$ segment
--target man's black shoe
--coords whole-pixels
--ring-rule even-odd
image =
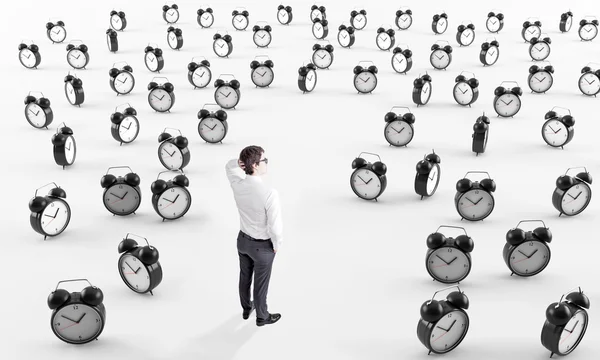
[[[251,304],[251,308],[243,311],[243,319],[246,320],[247,320],[254,309],[255,308],[254,303],[252,300]]]
[[[262,326],[275,323],[281,318],[281,314],[269,314],[268,318],[264,319],[257,318],[256,323],[257,326]]]

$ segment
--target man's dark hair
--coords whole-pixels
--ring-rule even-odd
[[[245,168],[244,170],[247,175],[252,175],[254,171],[252,166],[259,163],[261,159],[262,154],[264,153],[264,149],[259,146],[252,145],[244,148],[240,153],[239,160],[243,163]]]

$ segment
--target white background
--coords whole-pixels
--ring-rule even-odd
[[[539,342],[546,307],[570,289],[580,285],[591,299],[589,333],[569,359],[589,359],[597,353],[599,290],[596,266],[599,247],[595,234],[600,201],[594,196],[588,209],[579,216],[559,218],[550,201],[555,181],[568,167],[586,166],[593,176],[600,176],[598,157],[598,99],[583,96],[576,87],[581,68],[591,61],[600,62],[599,40],[583,43],[577,36],[578,21],[585,15],[600,15],[600,5],[592,1],[570,1],[575,24],[568,34],[558,32],[559,17],[568,5],[535,2],[411,1],[415,24],[406,32],[396,31],[396,43],[407,43],[414,54],[414,68],[406,75],[395,74],[390,66],[391,53],[376,49],[376,30],[382,23],[391,28],[400,3],[326,1],[335,60],[330,70],[319,70],[316,91],[303,96],[297,87],[297,68],[310,60],[314,43],[309,18],[311,2],[291,2],[295,18],[289,27],[276,21],[277,1],[212,2],[216,21],[211,29],[201,29],[196,22],[197,1],[179,1],[184,42],[181,52],[168,49],[160,1],[10,1],[4,11],[3,102],[4,115],[2,237],[1,353],[5,359],[109,359],[139,356],[148,359],[425,359],[427,352],[415,336],[420,305],[443,285],[432,281],[424,268],[425,238],[441,224],[464,226],[475,241],[472,272],[461,286],[470,299],[471,329],[462,344],[446,359],[546,359],[549,354]],[[267,181],[279,190],[282,199],[285,243],[276,257],[269,295],[269,310],[284,315],[278,324],[257,329],[253,319],[243,322],[237,293],[238,261],[235,245],[239,219],[223,164],[249,144],[263,145],[270,161]],[[85,277],[104,291],[108,322],[98,341],[82,346],[67,345],[52,335],[46,299],[58,280]],[[193,198],[191,211],[182,219],[163,223],[151,207],[150,184],[163,169],[157,158],[157,137],[165,126],[178,128],[190,139],[191,163],[186,169]],[[196,114],[203,104],[213,102],[214,87],[194,91],[187,80],[187,64],[193,56],[206,56],[214,75],[233,73],[241,83],[241,103],[229,112],[229,133],[222,145],[205,144],[198,135]],[[528,279],[511,277],[502,258],[505,233],[523,219],[543,219],[554,234],[551,263],[543,273]],[[165,277],[153,296],[133,294],[123,283],[117,272],[117,245],[127,232],[144,235],[159,249]],[[45,240],[30,228],[27,204],[36,188],[52,180],[65,189],[73,212],[71,223],[63,235]],[[454,207],[455,182],[470,170],[488,171],[497,184],[496,207],[491,216],[480,223],[462,222]],[[552,41],[550,60],[555,68],[555,86],[545,95],[530,94],[526,82],[531,61],[519,31],[528,16],[538,16]],[[103,207],[100,179],[109,166],[130,165],[142,178],[143,203],[135,216],[114,217]],[[482,112],[493,116],[493,89],[505,80],[517,80],[524,91],[522,110],[513,118],[493,118],[487,152],[477,158],[471,151],[472,124]],[[349,188],[350,162],[362,151],[377,152],[388,167],[388,187],[377,203],[362,201]],[[159,44],[165,55],[164,75],[174,84],[177,99],[171,114],[153,113],[148,104],[146,86],[153,76],[143,65],[143,49],[151,41]],[[85,90],[85,103],[78,109],[67,104],[62,80],[69,70],[65,46],[70,39],[81,39],[88,46],[91,59],[87,70],[77,71]],[[570,108],[576,120],[575,139],[562,150],[547,147],[539,134],[546,112],[556,105]],[[415,137],[407,148],[390,148],[383,138],[384,114],[394,105],[408,105],[416,116]],[[442,158],[442,178],[437,194],[421,202],[413,189],[415,164],[433,148]],[[125,101],[137,109],[141,132],[134,144],[120,147],[110,136],[110,114]],[[481,43],[493,36],[484,29],[487,12],[501,5],[506,25],[498,36],[501,54],[496,66],[483,68],[478,59]],[[75,165],[64,171],[54,163],[50,138],[61,121],[73,128],[79,149]],[[30,90],[40,90],[51,100],[55,118],[49,130],[36,130],[25,121],[23,99]],[[463,69],[476,73],[482,94],[472,108],[459,107],[452,98],[454,79]],[[368,10],[368,27],[356,33],[356,45],[349,50],[337,46],[337,27],[348,18],[354,6]],[[352,86],[352,69],[360,60],[372,60],[379,67],[379,85],[372,95],[358,95]],[[109,87],[108,71],[116,61],[127,61],[133,68],[137,84],[131,95],[116,97]],[[250,60],[265,53],[275,62],[275,83],[268,89],[256,89],[250,81]],[[105,35],[112,8],[125,10],[129,26],[118,34],[120,52],[113,54],[107,50]],[[447,71],[434,71],[429,63],[430,46],[437,40],[447,40],[454,46],[453,61]],[[21,39],[32,39],[40,48],[43,60],[38,70],[27,70],[18,63],[17,46]],[[434,80],[431,103],[417,109],[411,99],[412,81],[427,70]],[[273,28],[273,44],[265,50],[254,47],[251,28],[259,20],[267,20]],[[45,36],[45,24],[52,15],[66,22],[67,42],[53,46]],[[234,50],[229,59],[218,59],[212,51],[212,36],[217,32],[233,35]],[[461,49],[455,41],[456,28],[464,19],[476,24],[476,43]],[[231,11],[242,4],[250,11],[250,30],[236,33],[231,25]],[[449,30],[436,37],[431,30],[431,16],[444,10],[449,14]],[[67,289],[78,292],[85,284],[72,284]]]

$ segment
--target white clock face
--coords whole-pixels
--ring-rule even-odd
[[[170,170],[175,170],[180,169],[183,164],[183,155],[180,149],[176,145],[169,141],[164,141],[159,147],[159,158],[164,167]]]
[[[278,21],[282,24],[287,24],[289,20],[289,16],[287,11],[284,9],[280,9],[282,10],[278,10],[277,17]]]
[[[317,80],[317,75],[315,70],[309,69],[307,74],[305,78],[305,86],[307,90],[307,92],[309,92],[313,91],[316,86]]]
[[[242,30],[246,29],[249,23],[248,24],[248,19],[243,15],[242,14],[238,14],[233,17],[232,22],[233,25],[236,30]]]
[[[143,263],[134,256],[130,254],[125,254],[119,258],[119,269],[123,279],[132,290],[141,293],[146,292],[150,286],[150,277],[146,267]]]
[[[130,73],[124,71],[119,73],[116,77],[114,81],[114,87],[118,94],[127,94],[132,91],[135,84],[134,76]]]
[[[28,68],[33,68],[36,64],[37,60],[33,52],[26,48],[20,51],[19,56],[21,62],[24,67]]]
[[[364,169],[358,169],[354,171],[351,177],[351,185],[356,195],[363,199],[370,200],[374,199],[378,197],[381,191],[381,182],[379,178],[375,173],[370,170],[362,168]]]
[[[576,215],[583,211],[588,205],[591,199],[591,190],[586,183],[580,183],[574,186],[573,186],[566,191],[563,195],[561,203],[562,212],[569,215]]]
[[[470,104],[474,96],[473,89],[465,82],[460,82],[456,83],[454,87],[453,95],[456,102],[461,105],[466,105]]]
[[[376,44],[380,50],[389,50],[393,45],[393,38],[388,35],[388,34],[384,32],[377,34],[376,40]]]
[[[318,39],[322,39],[324,36],[324,29],[323,25],[319,22],[315,23],[313,23],[312,30],[314,37]]]
[[[392,66],[395,72],[401,73],[405,72],[408,65],[407,63],[407,59],[405,57],[402,53],[397,53],[392,56]]]
[[[76,95],[75,90],[70,82],[66,82],[65,85],[65,92],[68,100],[70,104],[74,105],[76,102]]]
[[[163,89],[154,89],[149,92],[148,99],[150,106],[156,111],[163,112],[169,110],[172,106],[173,103],[171,97],[167,91]]]
[[[469,320],[466,314],[461,311],[452,311],[440,319],[435,325],[432,331],[429,341],[431,348],[438,353],[445,353],[450,351],[453,349],[462,341],[468,330],[469,324]]]
[[[325,69],[327,68],[332,64],[333,58],[329,52],[327,50],[323,49],[319,49],[314,52],[312,57],[313,63],[316,66],[321,69]]]
[[[214,41],[213,45],[213,49],[216,55],[220,57],[227,57],[229,54],[229,45],[224,39],[220,38]]]
[[[412,140],[413,136],[413,128],[407,123],[403,121],[398,120],[394,120],[386,125],[384,132],[386,140],[392,145],[397,146],[404,146],[408,144]]]
[[[457,208],[460,215],[465,219],[472,220],[474,221],[483,219],[490,215],[494,207],[494,201],[490,193],[481,189],[472,189],[461,195],[458,201]]]
[[[437,33],[441,34],[445,32],[447,28],[448,24],[447,20],[444,18],[440,18],[436,24],[436,27]]]
[[[360,13],[359,12],[352,20],[352,25],[356,30],[360,30],[364,29],[367,24],[367,20],[366,16]]]
[[[572,16],[568,16],[565,22],[565,29],[567,32],[570,31],[570,30],[572,26],[573,20]]]
[[[531,75],[529,79],[529,86],[531,90],[537,93],[543,93],[549,90],[553,84],[553,78],[551,74],[545,71],[541,71]]]
[[[534,37],[538,38],[539,39],[541,34],[541,30],[540,26],[532,25],[525,29],[524,34],[524,39],[528,42]]]
[[[468,274],[470,270],[470,263],[465,253],[454,247],[442,247],[433,251],[429,256],[427,260],[427,268],[431,275],[438,281],[446,283],[455,283],[463,280]]]
[[[49,35],[52,41],[56,43],[60,43],[64,41],[66,37],[66,31],[63,26],[58,25],[54,25],[49,31]]]
[[[109,51],[113,51],[113,49],[111,45],[111,38],[109,34],[106,35],[107,43],[107,44]]]
[[[493,17],[489,17],[486,22],[486,26],[489,32],[498,32],[500,28],[500,20],[495,16],[491,16]]]
[[[587,328],[587,324],[588,320],[587,312],[579,310],[575,314],[564,327],[563,331],[562,331],[558,345],[558,348],[561,355],[565,355],[571,352],[579,343],[585,334]]]
[[[351,38],[351,37],[347,30],[343,29],[338,32],[338,41],[341,47],[346,47],[350,46]]]
[[[66,228],[69,222],[71,214],[68,205],[62,200],[58,199],[54,199],[43,211],[41,215],[41,230],[46,234],[50,236],[54,236],[63,232]]]
[[[212,77],[209,69],[203,66],[200,66],[194,70],[192,77],[192,81],[195,86],[201,88],[203,88],[207,86],[211,80]]]
[[[325,18],[319,9],[316,9],[311,11],[310,18],[311,22],[315,22],[313,21],[318,18],[322,20]]]
[[[494,108],[498,115],[505,117],[509,117],[513,116],[519,112],[521,105],[521,100],[517,95],[508,93],[510,94],[504,94],[497,98],[494,104]]]
[[[398,19],[396,22],[397,26],[402,30],[405,30],[409,28],[412,24],[412,17],[408,14],[402,14]]]
[[[363,72],[355,76],[354,81],[354,85],[357,91],[364,93],[370,93],[376,88],[377,84],[377,79],[376,75],[372,73],[367,71],[368,72]]]
[[[112,15],[110,19],[110,24],[113,29],[117,31],[121,30],[123,26],[123,23],[120,17],[116,14],[114,15]]]
[[[226,130],[224,125],[221,121],[217,119],[212,117],[208,117],[200,121],[198,127],[199,133],[202,139],[208,142],[214,143],[222,141],[226,134]]]
[[[67,305],[59,309],[52,317],[52,326],[55,333],[58,337],[69,342],[76,343],[83,343],[98,337],[103,327],[103,320],[100,314],[93,307],[80,303]]]
[[[132,186],[125,184],[117,184],[119,185],[114,185],[107,189],[104,195],[103,202],[107,209],[113,213],[120,215],[127,215],[133,213],[139,206],[141,201],[138,193]]]
[[[159,66],[158,61],[158,60],[153,52],[147,52],[145,55],[145,63],[147,67],[150,71],[157,71]]]
[[[421,102],[423,105],[427,104],[430,99],[431,95],[431,90],[432,90],[430,82],[425,82],[422,88],[421,89],[420,98],[421,96]]]
[[[77,49],[70,49],[67,54],[67,58],[69,65],[76,69],[81,69],[85,67],[87,63],[87,58],[83,52],[81,50]]]
[[[175,9],[171,8],[165,12],[165,18],[168,23],[174,23],[178,21],[179,17],[179,13],[177,9]]]
[[[28,103],[25,108],[25,112],[26,118],[31,125],[37,128],[41,128],[46,126],[46,114],[40,106],[35,103]]]
[[[125,117],[119,125],[118,131],[120,139],[124,143],[130,143],[136,139],[139,132],[139,122],[136,117],[130,115]]]
[[[168,46],[173,49],[178,49],[178,38],[174,31],[172,31],[167,34]]]
[[[437,49],[432,52],[430,56],[430,62],[434,68],[439,69],[444,69],[448,66],[449,66],[451,60],[450,55],[443,50],[441,49]]]
[[[67,161],[68,165],[72,165],[74,162],[76,155],[76,144],[73,136],[68,136],[66,140],[64,145],[66,161]]]
[[[567,142],[568,136],[568,130],[566,126],[562,122],[558,120],[554,120],[550,119],[544,123],[542,129],[542,133],[544,141],[550,145],[555,147],[562,146]]]
[[[200,23],[202,27],[208,28],[208,27],[212,26],[213,22],[214,22],[214,18],[213,14],[206,12],[204,12],[200,17]]]
[[[499,54],[499,49],[495,46],[491,46],[487,51],[485,55],[485,60],[487,65],[492,65],[498,60]]]
[[[463,46],[468,46],[472,44],[475,38],[475,34],[473,30],[469,28],[467,28],[461,33],[460,37],[460,41]]]
[[[582,40],[586,41],[590,41],[594,39],[597,35],[598,33],[598,29],[596,25],[592,24],[587,24],[585,25],[580,27],[579,31],[579,35]]]
[[[215,91],[215,100],[221,107],[225,109],[229,109],[234,108],[238,104],[239,100],[239,95],[234,89],[229,86],[220,86]]]
[[[589,96],[595,95],[600,92],[600,79],[593,73],[586,73],[581,76],[579,80],[579,88],[582,93]]]
[[[518,275],[525,276],[533,275],[539,273],[548,265],[550,258],[550,252],[548,247],[543,243],[539,241],[526,241],[515,248],[510,255],[509,262],[511,271]]]
[[[532,59],[538,61],[542,61],[546,59],[550,54],[550,45],[544,42],[538,42],[540,43],[532,44],[529,51]]]
[[[157,204],[157,208],[160,215],[167,219],[176,219],[184,215],[189,209],[191,202],[191,198],[189,192],[184,188],[177,186],[168,189],[161,194]]]
[[[274,74],[272,69],[266,66],[262,65],[252,71],[251,75],[252,81],[256,86],[263,87],[269,86],[272,82],[274,78]]]
[[[259,47],[267,47],[270,43],[272,38],[270,32],[269,32],[265,30],[259,30],[253,33],[253,40],[255,44]]]
[[[440,170],[439,166],[434,166],[430,172],[428,176],[426,189],[427,193],[429,196],[433,195],[433,194],[436,189],[438,185],[440,174]]]

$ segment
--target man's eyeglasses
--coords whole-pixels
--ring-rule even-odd
[[[265,162],[265,164],[268,164],[268,158],[263,158],[265,159],[262,159],[258,162]]]

